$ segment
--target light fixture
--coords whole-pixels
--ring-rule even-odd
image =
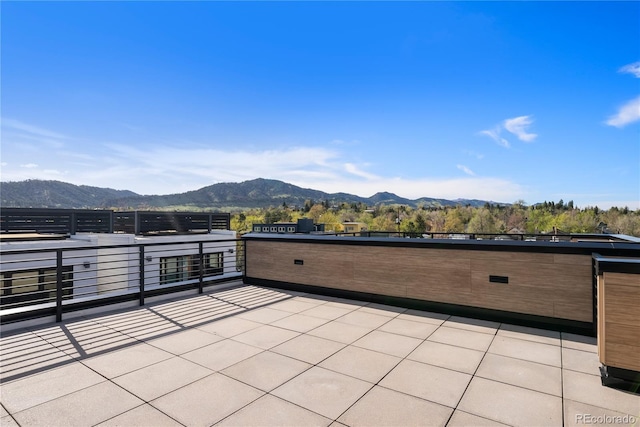
[[[145,258],[145,259],[147,262],[151,262],[152,261],[152,257],[149,255],[148,254]]]
[[[89,261],[85,261],[84,263],[83,261],[83,266],[85,269],[89,269],[90,267],[90,263]]]

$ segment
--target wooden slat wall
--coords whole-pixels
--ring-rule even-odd
[[[591,255],[581,255],[463,250],[303,243],[246,240],[247,276],[256,278],[386,295],[514,312],[587,322],[593,322],[593,313]],[[509,284],[489,283],[489,275],[509,276]],[[294,265],[294,259],[302,259],[305,265]]]
[[[599,278],[598,285],[599,311],[599,347],[600,361],[606,365],[640,372],[640,310],[640,275],[608,272],[604,272]]]

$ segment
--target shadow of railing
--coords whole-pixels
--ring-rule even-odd
[[[80,318],[31,330],[6,334],[1,338],[0,361],[0,382],[7,382],[89,358],[124,349],[154,339],[166,337],[176,333],[191,329],[293,298],[296,294],[283,291],[244,285],[239,285],[231,288],[165,302],[151,303],[146,306],[104,314],[97,317]]]

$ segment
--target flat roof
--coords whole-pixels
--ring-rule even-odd
[[[53,234],[31,233],[0,233],[0,241],[5,241],[9,242],[16,241],[30,241],[53,240],[64,240],[70,237],[68,234]]]
[[[601,386],[595,338],[329,297],[239,284],[231,288],[100,315],[89,315],[60,323],[3,334],[0,339],[1,425],[142,425],[260,425],[439,425],[529,425],[634,424],[640,415],[640,396]]]

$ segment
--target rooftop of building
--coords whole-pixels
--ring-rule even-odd
[[[5,332],[0,340],[1,422],[2,426],[24,425],[235,425],[239,426],[324,425],[434,425],[445,426],[534,425],[538,426],[600,424],[637,425],[640,414],[640,396],[602,386],[595,338],[345,299],[245,285],[238,281],[197,295],[149,303],[145,306],[91,315],[84,313],[60,323]]]

